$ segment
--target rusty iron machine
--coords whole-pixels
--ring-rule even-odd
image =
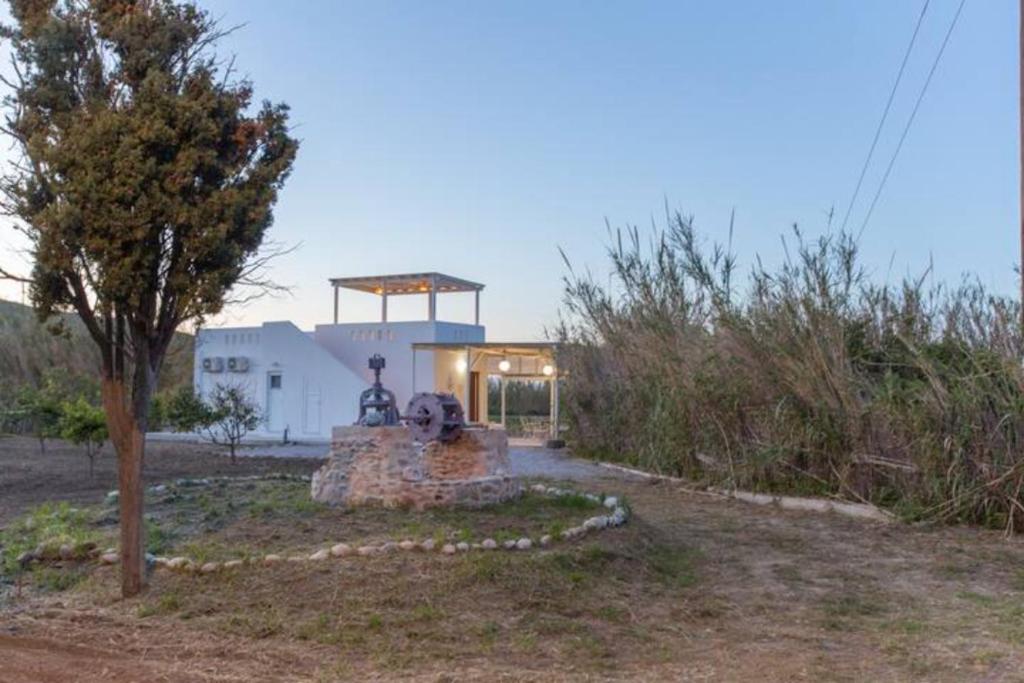
[[[454,394],[423,392],[415,394],[410,400],[404,415],[399,414],[394,393],[384,388],[380,380],[381,370],[386,367],[385,358],[378,353],[369,359],[369,368],[374,371],[375,383],[361,394],[357,424],[365,426],[393,426],[405,421],[414,438],[422,443],[437,441],[448,443],[458,439],[465,425],[463,408]]]

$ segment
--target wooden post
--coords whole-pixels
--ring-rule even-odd
[[[334,288],[333,315],[334,324],[338,324],[339,320],[339,289],[335,284]]]
[[[475,320],[474,324],[479,326],[480,322],[480,291],[478,288],[475,292]],[[1021,1],[1024,2],[1024,0]]]
[[[386,323],[388,320],[388,297],[387,293],[383,293],[382,295],[381,323]]]

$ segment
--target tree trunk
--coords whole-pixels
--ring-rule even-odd
[[[140,424],[140,415],[134,408],[139,398],[134,391],[130,405],[127,396],[124,380],[104,379],[102,386],[102,394],[111,440],[116,452],[118,464],[122,582],[122,595],[127,598],[136,595],[143,589],[144,567],[143,490],[143,468],[145,441],[144,423]],[[141,415],[144,422],[145,411]],[[148,394],[144,400],[148,403]]]
[[[230,463],[233,465],[237,464],[236,463],[236,446],[234,441],[229,442]]]

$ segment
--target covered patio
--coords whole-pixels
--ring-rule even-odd
[[[490,424],[487,383],[489,377],[497,377],[500,388],[500,407],[498,424],[508,427],[507,384],[514,381],[547,383],[549,396],[549,423],[546,436],[550,445],[560,445],[559,392],[559,373],[557,363],[557,344],[550,342],[483,342],[466,344],[452,343],[413,343],[413,391],[436,391],[454,393],[466,409],[466,417],[469,422]],[[417,358],[426,354],[433,355],[435,374],[434,386],[415,386]]]

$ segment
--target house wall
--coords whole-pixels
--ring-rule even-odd
[[[207,398],[218,383],[242,386],[265,414],[273,414],[253,437],[281,438],[286,427],[290,439],[329,439],[332,426],[353,424],[357,418],[359,394],[373,382],[373,374],[368,367],[368,358],[378,352],[388,363],[382,374],[382,384],[394,392],[401,412],[415,391],[452,391],[465,406],[464,376],[455,365],[462,354],[448,351],[420,351],[415,353],[415,381],[413,343],[483,343],[486,333],[482,326],[443,322],[415,321],[387,323],[352,323],[316,326],[313,332],[303,332],[290,322],[270,322],[261,326],[201,330],[196,337],[194,385],[198,393]],[[249,371],[212,373],[202,370],[204,357],[228,358],[241,356],[249,360]],[[281,374],[281,388],[272,407],[269,403],[271,374]],[[486,416],[486,382],[481,380],[481,416]]]
[[[358,395],[370,385],[364,378],[353,372],[316,343],[312,337],[289,322],[270,322],[258,327],[232,328],[201,330],[197,336],[194,384],[197,392],[206,398],[218,383],[242,387],[267,416],[268,410],[269,382],[270,374],[281,373],[280,401],[274,402],[278,410],[271,425],[268,419],[253,436],[280,438],[286,428],[290,439],[329,438],[333,425],[353,424],[358,414]],[[249,370],[243,373],[224,372],[218,373],[203,372],[202,358],[217,357],[227,358],[241,356],[249,359]]]
[[[476,343],[484,341],[485,331],[482,326],[434,321],[405,321],[382,323],[352,323],[317,325],[314,332],[316,342],[347,367],[364,378],[367,383],[373,383],[373,374],[368,367],[368,358],[378,352],[386,358],[386,367],[382,374],[382,384],[395,393],[399,409],[403,412],[414,391],[444,391],[444,385],[435,384],[436,370],[442,362],[433,352],[421,351],[415,353],[415,381],[413,377],[414,362],[412,343]]]

